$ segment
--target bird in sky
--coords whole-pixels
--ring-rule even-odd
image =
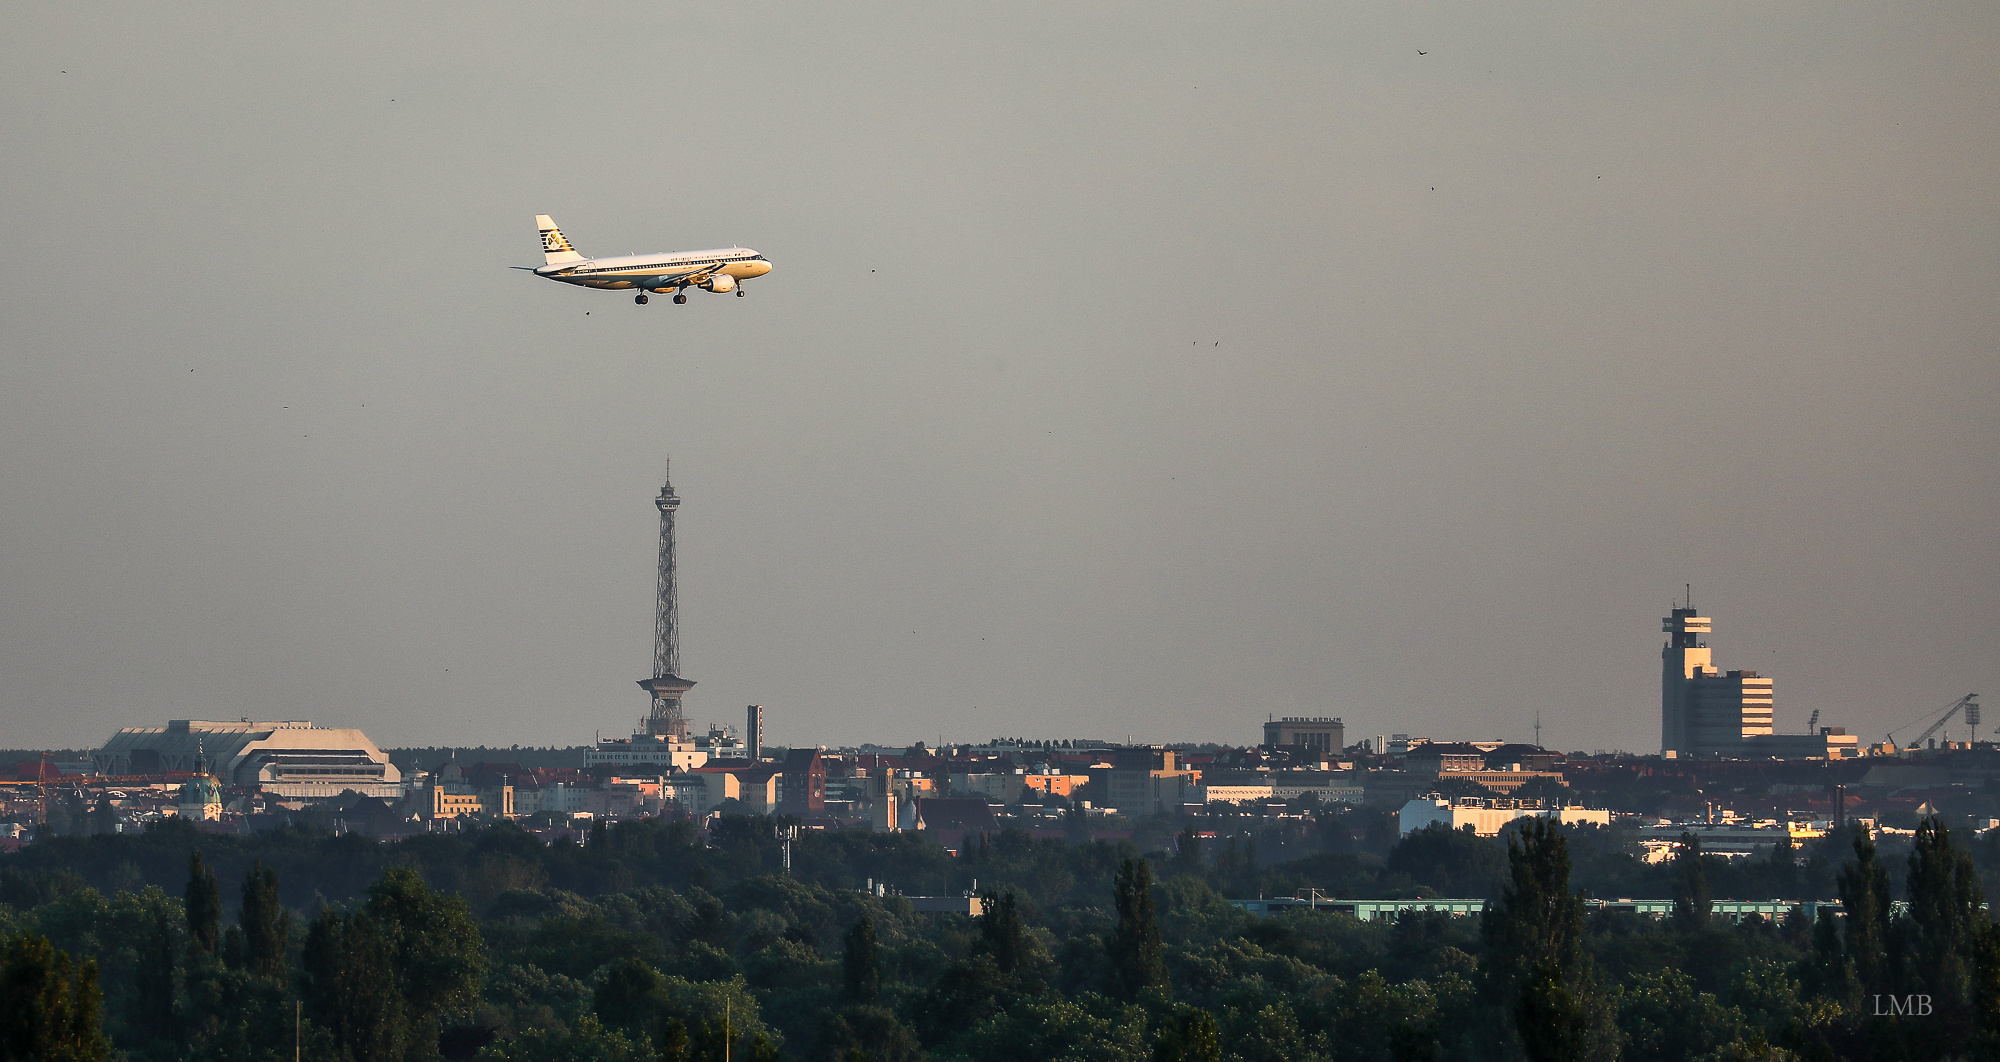
[[[1418,50],[1416,53],[1422,56],[1429,54],[1423,50]]]

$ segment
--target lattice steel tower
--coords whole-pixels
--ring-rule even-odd
[[[679,676],[678,603],[675,543],[675,514],[681,502],[671,486],[670,467],[660,494],[654,500],[660,519],[653,677],[637,683],[652,695],[652,705],[645,724],[645,732],[656,737],[685,741],[689,736],[681,698],[695,683]]]

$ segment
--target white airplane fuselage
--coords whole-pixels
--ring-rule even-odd
[[[548,265],[534,269],[535,274],[556,281],[587,287],[615,290],[642,289],[664,294],[683,286],[676,278],[704,270],[728,276],[737,281],[764,276],[771,270],[771,264],[753,249],[729,248],[658,254],[586,259],[579,262]]]
[[[719,294],[744,294],[741,282],[770,273],[771,263],[755,250],[740,247],[588,259],[575,250],[548,216],[536,216],[547,264],[532,269],[535,275],[563,283],[605,290],[628,290],[637,292],[636,303],[645,304],[648,292],[673,294],[675,303],[686,302],[686,288],[693,287]]]

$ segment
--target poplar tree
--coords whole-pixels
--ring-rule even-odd
[[[239,921],[243,937],[245,968],[254,975],[277,978],[283,976],[291,916],[282,906],[279,896],[279,882],[275,871],[263,866],[260,859],[246,876],[242,885]]]
[[[842,999],[846,1002],[860,1004],[872,1003],[879,994],[881,981],[878,946],[872,921],[864,916],[853,925],[844,938]]]
[[[1845,947],[1847,963],[1864,994],[1891,990],[1887,982],[1886,939],[1890,908],[1890,891],[1887,870],[1877,861],[1875,844],[1866,828],[1856,828],[1852,842],[1855,858],[1838,873],[1838,891],[1845,917]]]
[[[1511,1013],[1524,1050],[1531,1062],[1571,1062],[1616,1057],[1617,1033],[1603,999],[1597,992],[1582,950],[1584,911],[1581,897],[1570,892],[1571,859],[1561,827],[1537,817],[1508,839],[1509,872],[1497,900],[1483,916],[1482,930],[1487,944],[1485,985],[1489,1000],[1503,1013]]]
[[[1171,991],[1152,891],[1153,880],[1149,864],[1142,858],[1127,858],[1121,865],[1114,882],[1114,901],[1117,913],[1117,924],[1105,942],[1110,961],[1113,993],[1123,999],[1134,999],[1149,990]]]
[[[1712,894],[1701,860],[1701,846],[1699,837],[1690,832],[1683,832],[1675,861],[1675,879],[1672,916],[1676,926],[1684,931],[1693,931],[1708,926],[1712,912]]]
[[[1028,933],[1019,915],[1015,893],[1010,890],[996,896],[990,893],[984,897],[982,914],[979,919],[981,937],[979,949],[991,956],[1000,971],[1011,976],[1020,973],[1030,947]]]
[[[168,1040],[174,1035],[176,966],[172,919],[169,910],[156,909],[151,912],[137,956],[138,963],[134,1004],[134,1023],[145,1036],[154,1040]]]
[[[1976,966],[1979,960],[1980,939],[1986,920],[1977,871],[1970,856],[1955,847],[1947,829],[1938,818],[1926,818],[1917,829],[1907,877],[1908,918],[1899,923],[1899,955],[1904,966],[1901,991],[1930,994],[1937,1022],[1927,1023],[1922,1031],[1933,1036],[1935,1050],[1954,1053],[1969,1040],[1973,1019]]]
[[[219,885],[216,876],[204,863],[201,852],[197,850],[191,854],[189,878],[184,894],[185,913],[190,935],[196,948],[213,955],[217,949],[221,927],[221,906]]]

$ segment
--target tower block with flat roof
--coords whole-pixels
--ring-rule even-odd
[[[1662,651],[1662,754],[1682,756],[1743,756],[1752,738],[1768,738],[1773,733],[1773,680],[1748,670],[1717,671],[1705,638],[1712,631],[1712,621],[1692,608],[1691,601],[1684,607],[1672,609],[1663,622],[1663,630],[1669,637]]]

